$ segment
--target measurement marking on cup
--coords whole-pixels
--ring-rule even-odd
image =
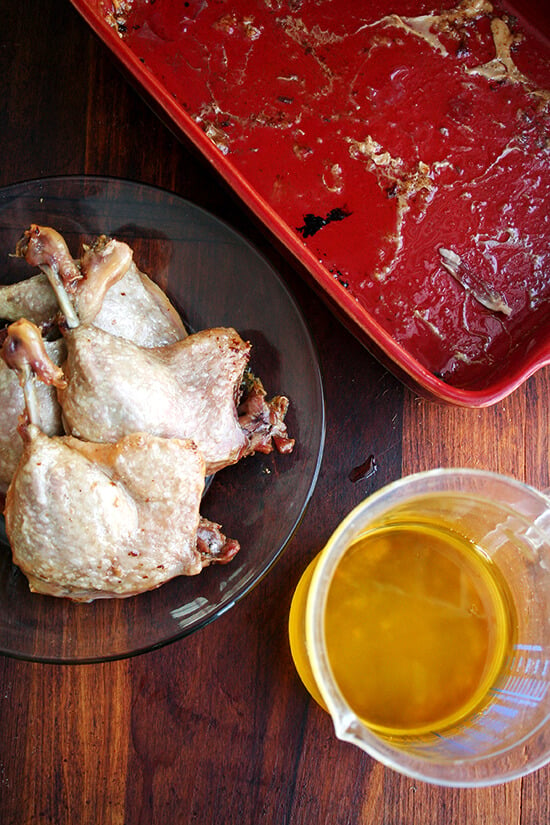
[[[472,745],[466,741],[460,741],[460,739],[455,737],[448,737],[438,732],[432,732],[436,738],[440,740],[442,745],[441,749],[444,753],[449,743],[450,744],[457,749],[468,753],[472,753]]]
[[[543,649],[541,645],[518,644],[516,644],[515,647],[516,650],[527,650],[537,652],[542,652]]]
[[[512,718],[518,715],[518,709],[506,706],[500,703],[496,703],[492,708],[495,712],[507,717]]]
[[[533,657],[526,656],[522,656],[516,657],[515,655],[511,662],[511,667],[514,666],[516,671],[526,673],[533,669],[538,669],[544,661],[544,666],[548,666],[548,661]]]
[[[548,685],[538,679],[523,677],[515,677],[507,683],[506,688],[495,688],[494,692],[500,696],[522,704],[536,705],[544,698],[547,692]]]
[[[496,734],[501,734],[505,732],[508,726],[508,722],[504,719],[494,718],[492,714],[488,714],[483,720],[484,727],[490,731],[492,731]]]

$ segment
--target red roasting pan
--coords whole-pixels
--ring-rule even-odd
[[[116,57],[152,105],[179,135],[191,141],[276,239],[298,260],[335,313],[377,357],[418,392],[443,401],[474,408],[492,404],[503,398],[550,360],[550,127],[550,24],[547,3],[430,0],[111,0],[71,0],[75,7]]]

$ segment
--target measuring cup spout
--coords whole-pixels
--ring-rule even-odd
[[[340,740],[349,742],[363,749],[368,751],[367,743],[365,741],[365,727],[355,715],[349,710],[345,710],[340,713],[331,712],[332,718],[336,735]]]

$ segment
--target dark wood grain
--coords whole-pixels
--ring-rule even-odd
[[[112,59],[65,0],[24,0],[18,3],[3,2],[0,35],[0,185],[45,175],[90,173],[113,175],[153,183],[171,189],[222,217],[259,247],[282,275],[302,309],[319,350],[327,397],[327,440],[321,474],[312,502],[292,542],[274,569],[236,608],[188,639],[134,659],[98,665],[68,666],[38,665],[0,657],[0,824],[8,825],[162,825],[166,823],[312,825],[440,825],[444,822],[474,825],[542,825],[550,820],[549,769],[508,784],[485,790],[441,789],[400,777],[334,736],[330,719],[309,699],[294,670],[286,637],[290,597],[301,573],[342,517],[368,493],[403,474],[435,466],[476,466],[508,473],[541,487],[549,487],[550,371],[541,371],[503,403],[486,410],[465,410],[440,406],[419,398],[390,375],[339,324],[293,266],[198,156],[175,138],[126,81]],[[350,481],[350,472],[373,455],[378,471],[364,480]]]

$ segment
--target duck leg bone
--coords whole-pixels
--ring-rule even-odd
[[[54,386],[59,389],[64,389],[67,385],[60,367],[53,363],[46,352],[42,336],[38,327],[25,319],[21,319],[8,326],[6,335],[0,352],[5,363],[18,374],[25,400],[27,416],[31,423],[40,426],[40,414],[36,396],[34,380],[36,375],[45,384]]]

